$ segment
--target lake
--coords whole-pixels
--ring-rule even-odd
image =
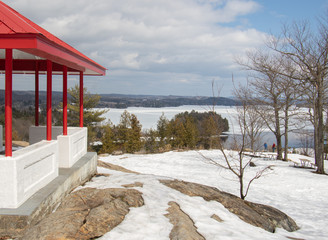
[[[163,113],[168,120],[172,119],[176,114],[187,111],[190,112],[194,110],[198,112],[206,112],[212,109],[208,106],[195,106],[190,105],[186,106],[157,108],[131,107],[124,109],[119,109],[111,108],[105,115],[106,121],[110,120],[113,124],[117,125],[119,123],[121,114],[126,110],[130,113],[136,115],[138,119],[142,126],[142,130],[151,129],[156,129],[158,120]],[[233,106],[215,106],[215,112],[219,114],[224,118],[226,118],[229,122],[229,130],[226,134],[233,135],[240,135],[240,131],[239,126],[237,119],[237,108]],[[291,133],[289,135],[289,147],[302,147],[303,144],[300,140],[299,134]],[[275,138],[272,132],[267,129],[263,134],[262,139],[263,143],[266,142],[270,145],[275,142]],[[309,123],[306,127],[306,131],[312,131],[312,127]],[[305,112],[307,110],[302,110]]]

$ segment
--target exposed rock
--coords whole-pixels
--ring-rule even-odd
[[[101,153],[103,154],[98,154],[98,159],[101,157],[108,157],[110,155],[107,153]]]
[[[12,143],[13,146],[24,147],[25,147],[29,146],[29,142],[23,141],[17,141],[13,140]]]
[[[139,182],[135,182],[135,183],[123,185],[122,186],[126,188],[141,187],[142,188],[143,187],[143,183]]]
[[[290,232],[295,231],[299,229],[295,222],[287,215],[281,211],[273,207],[261,204],[249,202],[250,201],[246,201],[244,202],[262,216],[269,220],[270,222],[274,224],[275,227],[280,227]]]
[[[109,177],[110,175],[111,174],[102,173],[98,173],[93,177]]]
[[[215,214],[214,214],[210,217],[213,219],[219,222],[223,222],[223,221],[220,217]]]
[[[205,240],[205,238],[197,232],[197,228],[195,227],[194,223],[190,217],[184,212],[183,212],[180,207],[177,203],[170,201],[172,202],[169,202],[170,207],[167,209],[168,213],[164,215],[171,221],[169,222],[173,224],[173,228],[169,236],[171,240]]]
[[[254,162],[250,162],[249,166],[250,164],[250,167],[256,167],[256,164]]]
[[[300,238],[288,237],[288,235],[286,238],[294,240],[304,240],[306,239]]]
[[[130,207],[139,207],[144,204],[142,195],[139,191],[132,189],[103,189],[85,188],[78,191],[74,192],[67,196],[57,210],[48,217],[44,219],[38,224],[27,231],[22,239],[54,240],[75,239],[92,239],[103,235],[108,232],[122,222]]]
[[[205,200],[210,201],[214,200],[219,202],[226,208],[231,212],[235,214],[242,220],[246,222],[255,226],[260,227],[270,232],[275,232],[275,227],[281,227],[288,231],[295,231],[299,229],[294,220],[287,215],[280,211],[272,207],[260,204],[252,203],[241,199],[236,196],[219,190],[215,188],[199,184],[175,180],[161,180],[161,183],[167,186],[177,190],[187,195],[192,196],[199,196],[204,198]]]
[[[120,166],[113,164],[101,161],[102,160],[98,160],[98,162],[97,166],[105,168],[112,170],[119,171],[127,173],[140,174],[140,173],[132,171]]]
[[[123,152],[119,150],[118,151],[114,151],[113,150],[112,155],[123,155]]]

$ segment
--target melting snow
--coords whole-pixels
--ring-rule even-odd
[[[279,228],[276,233],[272,234],[260,228],[247,224],[224,208],[220,203],[212,201],[208,202],[199,197],[190,197],[163,185],[158,180],[163,179],[178,179],[212,186],[224,191],[237,195],[239,191],[237,179],[229,171],[210,164],[196,151],[188,151],[186,152],[169,152],[161,154],[135,155],[128,154],[117,156],[100,157],[100,160],[121,166],[140,173],[139,175],[120,172],[98,167],[98,172],[110,174],[110,177],[95,177],[84,187],[111,188],[116,188],[126,184],[137,182],[143,182],[143,187],[134,187],[143,193],[145,205],[139,208],[132,208],[124,221],[119,226],[99,239],[118,239],[122,240],[145,239],[168,240],[172,226],[164,215],[167,214],[168,202],[173,201],[177,202],[183,211],[189,215],[194,221],[199,233],[203,235],[207,240],[216,239],[287,239],[286,237],[309,239],[328,239],[327,221],[328,217],[328,176],[314,174],[312,169],[294,168],[292,163],[258,158],[253,160],[257,167],[248,167],[246,179],[250,179],[259,170],[269,165],[274,166],[252,184],[247,200],[276,207],[293,218],[301,229],[291,233]],[[223,160],[222,155],[218,150],[207,151],[200,151],[204,156],[209,157],[219,162]],[[225,221],[221,223],[210,218],[214,213]],[[290,154],[289,158],[296,161],[305,156]]]

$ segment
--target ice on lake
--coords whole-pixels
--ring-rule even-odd
[[[138,107],[130,107],[125,109],[121,109],[111,108],[105,115],[106,121],[110,120],[113,124],[117,125],[119,123],[121,114],[126,110],[130,113],[136,115],[141,125],[143,130],[150,129],[156,129],[158,120],[163,113],[166,118],[170,120],[177,114],[185,111],[190,112],[194,110],[198,112],[206,112],[211,110],[211,106],[206,106],[184,105],[185,106],[173,107],[154,108]],[[240,130],[239,125],[237,119],[237,107],[233,106],[215,106],[215,112],[219,114],[224,118],[227,118],[229,125],[229,131],[226,133],[230,135],[233,134],[240,134]],[[289,147],[301,147],[301,143],[298,134],[290,133],[289,136]],[[275,138],[273,134],[267,128],[264,134],[263,141],[268,142],[269,145],[275,142]],[[312,125],[311,127],[310,122],[306,127],[307,130],[312,130]],[[302,109],[299,111],[307,112],[307,109]]]

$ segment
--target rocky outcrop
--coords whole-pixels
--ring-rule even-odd
[[[104,189],[84,188],[78,191],[72,193],[67,197],[63,201],[56,211],[36,225],[29,229],[21,239],[55,240],[76,239],[94,239],[99,237],[110,231],[122,222],[129,211],[129,207],[139,207],[144,204],[142,193],[133,188],[137,187],[142,188],[144,183],[136,182],[122,186],[126,188],[108,189]],[[297,225],[292,219],[282,212],[277,209],[264,205],[245,201],[231,194],[219,190],[215,188],[199,184],[175,180],[160,180],[161,183],[169,187],[189,196],[197,196],[201,197],[207,201],[215,201],[219,202],[232,213],[237,215],[243,221],[271,232],[274,232],[277,227],[281,227],[288,231],[294,231],[298,229]],[[170,239],[192,239],[201,240],[205,239],[197,230],[194,223],[197,219],[192,219],[184,212],[176,202],[169,202],[168,212],[165,216],[169,219],[173,226],[170,235]],[[210,217],[219,222],[225,220],[214,214]],[[103,162],[99,162],[101,166],[116,168],[116,167]]]
[[[113,164],[101,161],[102,160],[98,160],[97,166],[105,168],[112,170],[119,171],[127,173],[139,174],[138,172],[132,171],[120,166]]]
[[[144,203],[142,195],[139,191],[132,189],[103,189],[85,188],[70,194],[68,197],[66,197],[57,210],[48,217],[44,219],[38,224],[27,231],[22,239],[36,239],[40,240],[44,239],[59,240],[88,239],[92,239],[103,235],[108,232],[122,222],[129,211],[129,207],[141,207]]]
[[[218,201],[226,208],[231,212],[235,214],[242,220],[246,222],[255,226],[260,227],[270,232],[275,232],[276,227],[281,227],[288,231],[295,231],[299,229],[294,220],[284,213],[272,207],[260,204],[253,203],[243,200],[239,198],[234,195],[221,191],[215,188],[199,184],[175,180],[161,180],[160,182],[165,185],[169,187],[179,191],[184,194],[191,196],[199,196],[203,198],[208,201]]]
[[[174,202],[169,202],[170,207],[166,210],[169,212],[165,216],[169,219],[171,224],[173,224],[173,227],[171,231],[169,236],[171,240],[191,240],[189,239],[198,240],[205,240],[205,238],[197,232],[197,228],[195,227],[194,223],[190,217],[184,212],[183,212],[178,204]]]

